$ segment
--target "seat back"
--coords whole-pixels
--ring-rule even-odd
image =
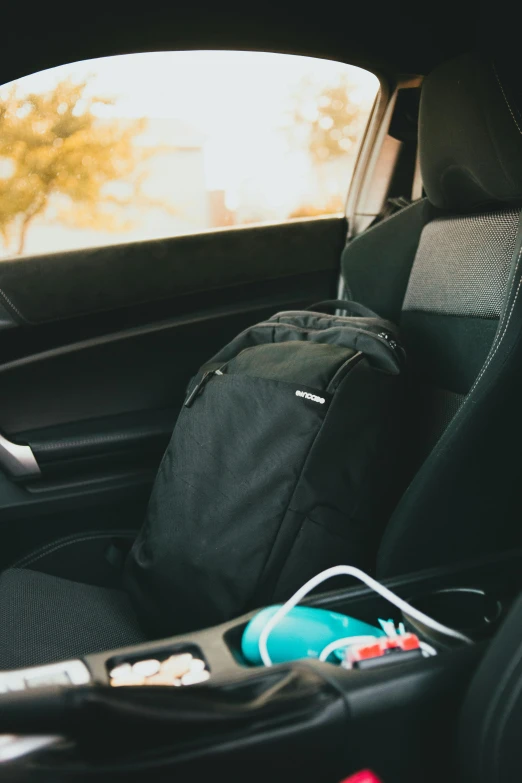
[[[469,54],[438,67],[424,82],[420,112],[420,156],[426,198],[403,210],[349,243],[343,256],[343,273],[351,296],[390,318],[398,319],[411,364],[411,384],[402,449],[406,454],[409,485],[389,523],[379,552],[378,571],[384,576],[464,559],[491,549],[505,548],[518,536],[516,493],[516,464],[510,454],[513,435],[518,431],[517,401],[518,365],[522,369],[522,356],[518,356],[519,323],[522,306],[518,302],[520,276],[522,180],[522,127],[507,82],[502,81],[498,66],[477,54]]]

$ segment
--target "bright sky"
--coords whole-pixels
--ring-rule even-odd
[[[369,104],[377,92],[378,82],[375,76],[361,69],[336,62],[305,57],[266,53],[242,52],[192,51],[137,54],[84,61],[47,70],[20,80],[18,86],[22,92],[46,92],[67,76],[78,82],[91,75],[89,93],[116,98],[115,105],[108,107],[100,107],[99,116],[180,118],[198,131],[205,140],[205,154],[207,187],[233,191],[244,177],[245,165],[249,170],[250,176],[260,178],[272,177],[279,171],[288,152],[284,134],[280,130],[293,95],[303,77],[307,76],[314,82],[321,85],[335,84],[341,73],[347,72],[357,89],[350,95],[353,101]],[[288,179],[289,175],[287,159],[283,168]],[[296,159],[295,166],[303,162]],[[7,86],[0,90],[0,96]]]
[[[160,156],[149,162],[145,191],[152,197],[167,198],[177,211],[177,218],[160,211],[143,212],[126,233],[108,234],[95,229],[66,226],[53,220],[49,210],[38,218],[29,231],[25,252],[35,253],[204,230],[214,225],[209,208],[208,191],[223,191],[225,203],[237,221],[284,220],[302,205],[324,204],[332,195],[341,203],[347,191],[353,158],[347,156],[323,170],[320,177],[306,142],[306,127],[296,126],[305,134],[300,142],[287,131],[293,120],[291,113],[305,79],[319,92],[338,83],[340,77],[346,74],[354,88],[348,98],[369,112],[378,88],[378,78],[363,70],[342,63],[290,55],[248,52],[193,51],[134,54],[73,63],[25,77],[15,84],[19,94],[48,92],[67,77],[76,83],[88,80],[86,95],[114,99],[113,106],[98,105],[95,112],[102,118],[146,118],[151,122],[137,143],[153,146],[197,146],[201,151],[198,157],[189,155],[192,161],[199,160],[198,168],[181,169],[181,153],[173,170],[175,153],[162,165]],[[310,115],[317,112],[316,99],[302,109]],[[12,85],[0,86],[0,100]],[[0,248],[0,258],[11,252],[10,248]]]

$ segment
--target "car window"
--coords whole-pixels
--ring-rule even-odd
[[[225,227],[341,213],[359,145],[379,85],[375,75],[347,64],[299,56],[264,53],[195,51],[127,55],[73,63],[28,76],[0,88],[0,258],[35,254],[205,231]]]

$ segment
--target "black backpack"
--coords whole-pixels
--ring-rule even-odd
[[[306,580],[324,568],[346,562],[370,570],[393,499],[403,380],[404,354],[397,340],[396,327],[356,303],[335,301],[314,306],[313,310],[281,312],[243,331],[204,366],[192,380],[154,486],[144,526],[129,555],[126,566],[126,582],[141,618],[153,633],[166,635],[218,624],[253,608],[285,599]],[[349,316],[328,315],[315,309],[341,307]]]

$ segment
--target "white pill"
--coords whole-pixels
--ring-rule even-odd
[[[193,659],[190,664],[190,672],[193,673],[198,673],[205,670],[206,666],[204,661],[199,659]]]
[[[113,678],[126,677],[130,676],[132,671],[132,667],[130,663],[124,663],[117,666],[110,671],[110,677]]]
[[[160,670],[160,662],[155,659],[149,659],[135,662],[132,667],[132,671],[133,675],[144,677],[148,677],[157,674]]]
[[[112,678],[110,682],[112,687],[135,686],[140,686],[146,684],[146,678],[137,676],[131,673],[129,677],[122,676],[117,678]]]
[[[192,654],[180,654],[171,656],[161,663],[161,671],[170,673],[174,676],[179,677],[188,672],[192,661]]]
[[[183,686],[191,685],[204,682],[210,678],[210,675],[208,671],[201,671],[199,672],[190,672],[186,674],[181,678],[181,682]]]

